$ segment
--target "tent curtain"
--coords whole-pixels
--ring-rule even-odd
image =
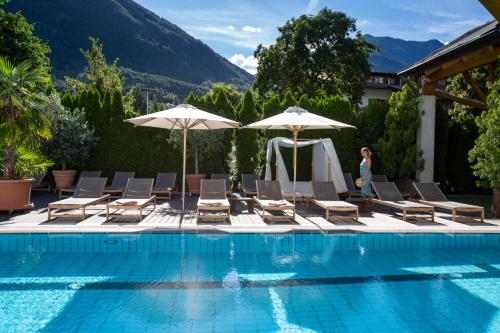
[[[318,181],[332,181],[338,193],[346,192],[347,190],[340,163],[335,148],[331,139],[320,139],[301,141],[297,142],[297,147],[301,148],[306,146],[313,145],[313,180]],[[279,147],[293,148],[293,140],[281,137],[277,137],[268,141],[267,146],[265,180],[272,180],[271,160],[273,147],[276,155],[277,171],[278,177],[283,193],[292,193],[293,189],[293,181],[290,181],[286,167],[280,151]],[[303,182],[297,182],[298,188],[308,185]]]

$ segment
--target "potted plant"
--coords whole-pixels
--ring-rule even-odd
[[[4,176],[0,179],[0,210],[10,210],[25,209],[33,207],[30,197],[32,178],[22,178],[41,172],[49,163],[38,154],[37,149],[41,145],[41,140],[51,138],[50,123],[39,107],[46,102],[46,97],[38,92],[39,88],[48,83],[50,79],[45,68],[41,67],[33,67],[29,61],[25,61],[16,66],[4,57],[0,57],[0,143],[2,162],[1,168]],[[21,163],[27,160],[31,156],[33,160],[29,163]]]
[[[188,157],[194,158],[194,174],[186,174],[186,183],[188,192],[199,192],[200,190],[201,179],[205,178],[205,174],[200,173],[200,163],[217,152],[220,152],[223,146],[223,135],[222,131],[212,130],[189,130],[187,140],[188,144],[187,149]],[[183,132],[178,130],[171,131],[170,141],[178,148],[182,149],[183,141]]]
[[[95,142],[94,131],[88,124],[83,110],[76,109],[72,111],[62,106],[58,95],[55,93],[50,96],[47,104],[44,109],[45,113],[52,125],[52,139],[43,146],[47,156],[54,160],[57,166],[61,169],[52,170],[56,185],[58,189],[70,186],[74,183],[76,172],[75,168],[80,166],[85,162],[89,155],[90,150]],[[68,169],[69,166],[74,169]]]
[[[417,151],[416,139],[418,129],[420,125],[420,113],[418,106],[420,101],[418,88],[413,81],[410,81],[403,86],[402,91],[392,93],[389,100],[389,109],[385,117],[385,130],[384,137],[380,138],[375,145],[380,161],[387,176],[395,180],[400,190],[410,192],[411,178],[414,177],[416,170],[423,170],[424,162],[421,151]]]
[[[470,162],[476,162],[473,166],[474,174],[480,178],[478,184],[493,190],[492,211],[494,218],[500,218],[500,78],[494,84],[490,85],[490,92],[487,99],[488,110],[484,111],[476,120],[479,130],[479,136],[476,140],[474,146],[469,153],[469,158]]]

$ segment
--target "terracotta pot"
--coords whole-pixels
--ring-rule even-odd
[[[206,175],[204,174],[186,174],[186,179],[187,191],[190,192],[200,192],[201,180],[202,179],[204,179]]]
[[[500,218],[500,189],[495,189],[493,190],[492,203],[492,210],[493,218],[498,219]]]
[[[56,189],[67,188],[73,185],[75,180],[76,174],[76,170],[53,170],[52,173],[53,174],[56,186]]]
[[[10,180],[0,180],[0,211],[7,211],[28,209],[32,209],[34,206],[30,200],[31,188],[33,180],[32,177],[28,179]]]

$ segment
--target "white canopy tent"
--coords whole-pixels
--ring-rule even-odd
[[[296,142],[297,148],[313,145],[312,170],[311,180],[318,181],[332,181],[338,193],[347,192],[347,187],[343,175],[341,167],[335,148],[331,139],[316,139]],[[265,177],[266,180],[272,180],[272,175],[271,162],[273,150],[276,156],[276,178],[280,183],[281,189],[285,197],[293,197],[293,182],[289,178],[285,163],[280,151],[280,147],[289,148],[294,148],[294,141],[283,137],[278,137],[268,141],[267,145]],[[312,197],[312,189],[309,181],[297,181],[295,185],[295,192],[296,196],[305,198]]]

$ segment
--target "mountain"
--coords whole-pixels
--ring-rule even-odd
[[[104,52],[109,62],[119,57],[119,65],[140,74],[142,81],[149,81],[145,76],[152,74],[151,80],[167,86],[185,82],[184,87],[205,86],[207,82],[222,82],[234,84],[240,87],[248,86],[255,79],[252,75],[234,65],[199,40],[192,37],[177,26],[148,10],[131,0],[15,0],[5,4],[5,9],[12,12],[20,10],[30,23],[35,23],[35,33],[50,45],[52,51],[50,56],[54,75],[59,78],[65,75],[75,75],[83,70],[86,63],[79,49],[88,49],[90,45],[89,36],[98,37],[104,46]]]
[[[372,65],[372,71],[379,72],[398,72],[411,65],[444,45],[444,44],[437,40],[419,41],[408,41],[391,37],[377,37],[367,34],[364,36],[367,41],[379,47],[380,52],[373,52],[370,56],[370,62]]]

